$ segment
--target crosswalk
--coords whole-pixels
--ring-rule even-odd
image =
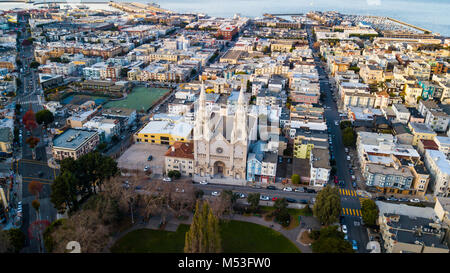
[[[340,195],[348,196],[352,196],[356,197],[358,196],[356,191],[352,190],[344,189],[340,188],[339,191]]]
[[[358,216],[358,217],[362,216],[361,212],[362,211],[358,209],[342,208],[342,212],[341,215],[354,216]]]

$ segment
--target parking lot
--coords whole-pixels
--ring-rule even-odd
[[[135,170],[143,172],[146,165],[148,165],[153,174],[162,175],[164,170],[164,154],[168,149],[168,145],[163,145],[147,143],[135,143],[128,148],[118,159],[118,167],[129,171],[133,171]],[[153,157],[151,161],[147,160],[150,154]]]

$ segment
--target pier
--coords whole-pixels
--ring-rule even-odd
[[[409,27],[412,28],[422,31],[425,33],[430,33],[431,35],[432,31],[416,26],[399,20],[398,20],[390,17],[386,17],[386,19]]]

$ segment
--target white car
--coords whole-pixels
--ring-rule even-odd
[[[186,191],[183,189],[176,188],[176,192],[180,192],[183,193]]]
[[[412,199],[408,200],[413,203],[420,203],[421,201],[417,198]]]
[[[270,200],[269,196],[261,195],[260,198],[260,200],[265,201],[269,201]]]
[[[144,168],[144,172],[148,171],[150,168],[147,164]]]
[[[244,193],[238,193],[239,198],[243,198],[242,199],[247,197],[248,196]]]
[[[347,229],[346,225],[342,225],[342,233],[343,231],[346,235],[347,233]]]
[[[285,187],[283,190],[284,191],[291,192],[294,190],[290,187]]]
[[[170,177],[164,177],[163,180],[165,182],[171,182],[172,181]]]
[[[198,183],[202,185],[206,185],[209,183],[205,180],[202,181]]]
[[[215,191],[210,194],[213,196],[220,196],[220,192],[216,191]]]

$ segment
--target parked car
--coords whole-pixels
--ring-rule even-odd
[[[242,199],[247,197],[247,194],[243,193],[238,193],[239,198],[243,198]]]
[[[39,171],[38,174],[39,177],[42,177],[44,175],[43,171]]]
[[[345,240],[349,240],[348,235],[346,233],[344,238]]]
[[[169,177],[164,177],[163,180],[165,182],[170,182],[173,180]]]
[[[349,162],[351,160],[350,156],[348,156],[346,157]]]
[[[358,250],[358,248],[356,240],[352,240],[352,246],[353,250]]]
[[[297,201],[295,199],[291,198],[286,198],[286,201],[290,203],[296,203]]]
[[[254,185],[253,188],[257,189],[261,189],[263,187],[259,185]]]
[[[151,161],[153,159],[152,155],[149,155],[147,159],[147,161]]]
[[[385,200],[390,201],[398,201],[398,199],[393,196],[389,197]]]
[[[304,189],[302,188],[295,188],[295,190],[293,191],[298,192],[304,192]]]
[[[278,198],[277,197],[273,197],[272,200],[272,201],[276,201]]]
[[[294,190],[290,187],[285,187],[283,190],[284,191],[291,192]]]
[[[356,182],[352,182],[352,184],[353,188],[357,188],[357,186]]]
[[[342,232],[346,234],[347,234],[347,229],[346,225],[342,225]]]
[[[265,201],[269,201],[270,199],[268,196],[262,195],[260,196],[260,200]]]
[[[315,193],[317,192],[313,189],[307,189],[307,193]]]
[[[349,152],[348,148],[345,148],[345,152],[348,153]]]
[[[206,185],[209,183],[205,180],[202,181],[198,183],[202,185]]]
[[[382,196],[379,196],[375,198],[376,200],[381,201],[386,200],[386,197]]]
[[[150,168],[147,164],[144,168],[144,172],[147,172]]]
[[[274,186],[267,186],[266,189],[272,190],[276,190],[277,188]]]
[[[210,194],[213,196],[220,196],[220,192],[216,191],[214,191]]]
[[[408,198],[400,198],[399,201],[402,202],[408,202],[409,201]]]
[[[308,204],[308,201],[303,199],[299,201],[299,203],[304,204]]]
[[[413,203],[420,203],[421,202],[418,198],[415,198],[408,200]]]

